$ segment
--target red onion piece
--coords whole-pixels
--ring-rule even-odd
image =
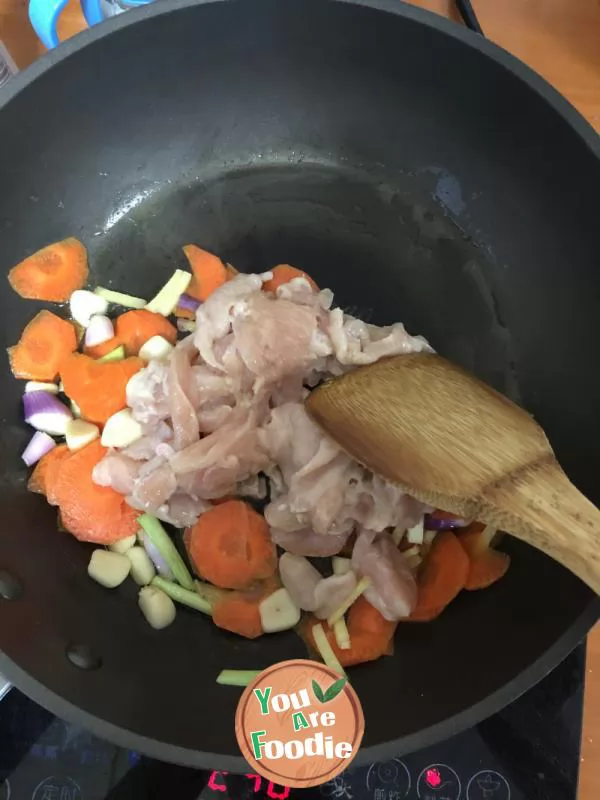
[[[429,515],[425,515],[424,524],[425,529],[437,531],[450,530],[467,527],[470,523],[470,521],[463,518],[439,518]]]
[[[142,542],[145,550],[152,561],[159,575],[168,580],[174,581],[174,575],[158,548],[154,545],[146,533],[144,531]]]
[[[114,337],[114,329],[111,320],[105,315],[98,314],[92,316],[85,334],[85,345],[89,347],[100,345]]]
[[[196,311],[201,302],[194,298],[189,295],[184,293],[179,298],[177,302],[177,307],[186,310],[194,312]]]
[[[40,431],[36,431],[23,453],[22,458],[27,466],[31,466],[39,461],[45,455],[53,449],[56,445],[55,441],[46,433]]]
[[[54,395],[46,391],[27,392],[23,397],[25,421],[38,430],[53,435],[65,435],[67,423],[72,419],[72,412]]]

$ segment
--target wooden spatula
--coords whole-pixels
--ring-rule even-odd
[[[312,391],[305,406],[316,422],[353,457],[373,471],[398,484],[421,501],[462,516],[473,517],[511,533],[549,554],[600,594],[600,511],[573,486],[558,464],[544,432],[528,413],[465,371],[436,355],[421,353],[390,358],[355,370]]]

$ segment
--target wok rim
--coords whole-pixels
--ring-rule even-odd
[[[360,750],[352,763],[354,767],[411,753],[449,738],[477,724],[515,700],[553,670],[583,638],[600,616],[600,598],[595,597],[561,636],[531,664],[514,678],[476,704],[455,715],[414,733]],[[43,685],[4,654],[0,652],[0,671],[19,689],[36,702],[58,716],[120,746],[159,760],[205,770],[226,770],[234,773],[247,771],[248,765],[243,757],[205,752],[158,741],[107,721],[75,705]],[[453,38],[493,60],[539,95],[568,125],[596,158],[600,160],[600,137],[591,125],[570,102],[529,66],[499,46],[466,28],[438,14],[394,0],[327,0],[327,2],[363,6],[371,9],[404,17]],[[14,76],[0,92],[0,111],[31,84],[53,67],[99,39],[144,19],[174,13],[184,8],[234,0],[171,0],[167,3],[153,3],[111,18],[100,25],[83,31],[36,60],[31,66]]]
[[[599,616],[600,610],[600,598],[595,598],[556,642],[525,670],[492,694],[461,712],[438,723],[400,738],[361,749],[351,763],[350,769],[378,762],[383,762],[415,752],[442,742],[476,725],[516,700],[551,672],[582,640]],[[127,750],[131,750],[160,761],[208,771],[215,770],[241,774],[251,768],[243,757],[196,750],[158,741],[102,719],[68,701],[43,685],[4,654],[0,652],[0,672],[28,697],[57,716]]]

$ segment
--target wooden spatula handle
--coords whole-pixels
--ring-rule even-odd
[[[553,456],[549,456],[532,465],[528,465],[517,473],[506,477],[497,484],[486,489],[482,496],[482,519],[507,531],[537,547],[564,565],[600,595],[600,512],[569,480]]]

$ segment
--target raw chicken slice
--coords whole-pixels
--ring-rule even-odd
[[[273,528],[270,529],[272,541],[286,551],[296,555],[311,557],[326,557],[337,555],[347,542],[350,534],[329,534],[325,535],[316,533],[310,529],[303,529],[296,531],[284,531]]]
[[[394,621],[407,617],[415,607],[417,599],[417,588],[415,579],[406,561],[388,533],[377,534],[373,531],[362,531],[358,537],[352,553],[352,567],[359,575],[371,578],[371,584],[365,592],[365,597],[387,620]]]
[[[174,434],[173,443],[174,450],[181,450],[197,441],[199,437],[199,425],[195,409],[190,399],[192,391],[191,386],[194,381],[188,355],[183,349],[175,349],[171,354],[167,379],[167,388],[171,422]]]
[[[160,462],[151,469],[139,475],[130,494],[137,508],[153,513],[161,506],[168,501],[177,489],[177,481],[170,466],[165,459],[159,456],[154,460]]]
[[[108,452],[104,458],[95,465],[92,474],[93,481],[100,486],[112,487],[116,491],[125,495],[129,494],[132,490],[139,471],[141,466],[140,463],[122,454],[115,452]]]
[[[311,362],[311,341],[317,326],[316,315],[313,309],[298,305],[287,300],[276,300],[263,293],[257,293],[240,306],[233,319],[233,329],[239,354],[248,369],[254,374],[269,382],[277,382],[289,375],[302,374]]]

